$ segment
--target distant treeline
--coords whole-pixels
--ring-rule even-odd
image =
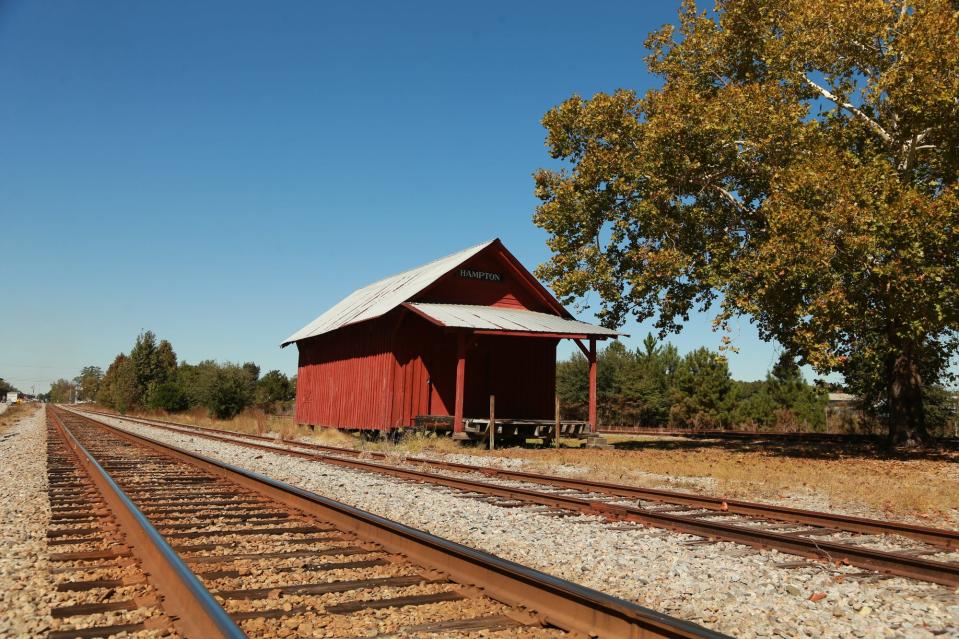
[[[69,402],[76,398],[81,401],[95,401],[99,404],[123,412],[146,409],[176,412],[199,407],[207,409],[211,416],[223,419],[231,418],[246,408],[256,407],[272,413],[283,409],[295,398],[296,377],[290,378],[278,370],[272,370],[261,376],[259,366],[251,362],[240,364],[204,360],[196,364],[179,363],[171,343],[166,340],[158,341],[153,332],[147,331],[139,335],[129,354],[119,353],[105,373],[97,366],[86,366],[73,381],[60,379],[53,384],[46,398],[55,402]]]
[[[701,347],[681,357],[673,344],[660,343],[650,335],[634,351],[615,341],[598,354],[598,405],[600,425],[687,428],[727,428],[786,431],[825,431],[827,427],[827,385],[806,383],[796,362],[784,353],[762,381],[745,382],[732,379],[726,359],[717,353]],[[295,397],[296,379],[274,369],[261,376],[259,366],[251,362],[240,364],[204,360],[194,365],[179,361],[171,344],[147,331],[138,336],[130,352],[118,354],[105,373],[97,366],[86,366],[74,380],[58,379],[41,399],[56,402],[93,401],[121,412],[146,409],[174,412],[200,408],[217,418],[231,418],[248,407],[276,413],[288,410]],[[557,364],[557,388],[564,419],[588,418],[588,362],[578,353]],[[937,384],[925,389],[926,420],[933,434],[954,434],[958,397]],[[832,430],[874,430],[883,418],[885,404],[877,402],[861,405],[855,416],[839,415],[851,423],[829,424]]]
[[[19,390],[14,386],[2,378],[0,378],[0,395],[5,396],[7,392],[12,392]]]
[[[763,381],[745,382],[732,379],[726,358],[705,348],[699,348],[681,357],[672,344],[660,344],[650,334],[639,348],[632,351],[619,342],[613,342],[598,354],[598,418],[602,425],[687,428],[722,428],[737,427],[761,430],[800,430],[823,431],[826,426],[827,389],[806,382],[794,360],[784,354]],[[588,407],[588,361],[577,352],[570,359],[557,363],[557,390],[565,418],[586,419]]]
[[[806,383],[794,358],[783,352],[764,380],[748,382],[732,379],[726,359],[716,352],[701,347],[681,357],[673,345],[660,343],[649,334],[641,347],[631,350],[619,342],[613,342],[598,354],[598,417],[601,425],[707,429],[714,428],[793,432],[883,432],[889,408],[885,402],[870,395],[832,411],[827,411],[829,391],[848,391],[841,384]],[[564,419],[584,419],[588,417],[588,363],[583,355],[576,353],[557,365],[557,389]],[[930,384],[922,390],[927,429],[933,436],[954,436],[959,429],[959,395],[940,384]]]

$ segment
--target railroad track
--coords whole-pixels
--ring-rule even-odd
[[[159,605],[159,595],[147,579],[141,563],[133,555],[122,534],[117,518],[48,415],[47,424],[47,459],[48,493],[51,515],[47,538],[51,576],[56,585],[51,612],[53,623],[48,639],[69,639],[76,636],[101,636],[172,627],[172,620]]]
[[[55,536],[68,542],[72,563],[80,560],[117,562],[124,559],[137,568],[134,580],[145,588],[142,599],[109,598],[83,610],[84,616],[69,615],[55,638],[107,636],[120,625],[103,617],[109,614],[139,615],[150,620],[127,631],[166,628],[183,637],[365,636],[388,637],[444,636],[601,637],[723,637],[706,629],[445,540],[248,471],[103,424],[88,417],[48,407],[51,448],[52,491],[59,493],[57,526],[74,516]],[[86,511],[108,523],[95,528],[82,516]],[[87,581],[92,593],[115,586]]]
[[[245,446],[415,481],[446,486],[506,504],[524,503],[606,517],[618,521],[626,520],[715,540],[731,541],[755,547],[773,549],[815,560],[848,564],[876,572],[959,587],[959,531],[907,524],[682,493],[468,465],[414,457],[403,460],[403,466],[360,459],[358,450],[300,442],[278,442],[273,438],[220,431],[159,420],[121,417],[132,422]],[[386,454],[362,452],[384,461]]]

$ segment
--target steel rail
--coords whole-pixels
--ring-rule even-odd
[[[611,483],[488,467],[416,457],[406,457],[404,463],[482,474],[494,477],[560,487],[627,498],[678,504],[725,513],[756,517],[779,521],[825,527],[860,534],[893,534],[913,539],[941,548],[951,550],[959,549],[959,530],[928,527],[894,521],[889,521],[738,500],[734,500],[659,489],[644,488]],[[185,429],[207,433],[224,433],[232,437],[278,443],[274,438],[243,433],[236,433],[160,420],[149,420],[97,413],[103,415],[185,432]],[[365,454],[381,459],[389,459],[386,454],[304,442],[284,442],[296,447],[354,456]]]
[[[185,636],[217,639],[241,639],[247,637],[244,633],[133,502],[63,422],[55,411],[50,411],[55,428],[100,492],[130,543],[131,551],[141,563],[153,586],[163,597],[163,608],[173,619],[174,627]]]
[[[338,528],[379,544],[389,551],[406,556],[415,563],[443,571],[454,581],[479,587],[489,596],[501,602],[534,610],[542,623],[593,637],[718,639],[727,636],[702,627],[552,576],[531,568],[447,540],[242,468],[143,436],[131,433],[77,413],[72,413],[122,439],[152,449],[221,477],[285,505],[329,522]]]
[[[317,460],[331,464],[484,494],[621,520],[633,521],[665,529],[762,548],[770,548],[811,559],[839,562],[888,574],[955,587],[959,586],[959,564],[924,559],[899,552],[883,551],[846,544],[806,538],[795,534],[781,533],[738,525],[690,518],[569,496],[546,493],[515,487],[504,487],[478,481],[395,467],[357,459],[350,459],[319,453],[309,453],[272,446],[239,441],[229,437],[203,433],[203,437],[248,447]],[[184,434],[191,432],[169,426],[156,426]]]

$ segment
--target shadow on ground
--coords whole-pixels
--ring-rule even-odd
[[[719,450],[736,453],[763,453],[798,459],[824,460],[857,459],[911,461],[915,460],[953,462],[959,462],[959,443],[953,440],[946,440],[926,447],[913,449],[890,449],[884,446],[881,439],[854,438],[833,440],[790,438],[774,435],[767,437],[759,436],[722,438],[699,436],[688,438],[674,438],[610,441],[610,445],[617,450],[632,451],[652,450],[682,452]]]

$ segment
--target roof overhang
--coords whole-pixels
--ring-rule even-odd
[[[281,343],[282,347],[303,340],[330,333],[342,328],[380,317],[397,308],[404,307],[418,312],[430,321],[439,325],[505,335],[510,333],[528,335],[604,339],[621,334],[612,330],[576,321],[569,312],[505,247],[499,239],[494,239],[415,268],[386,278],[355,291]],[[507,308],[445,304],[415,303],[413,299],[432,299],[425,296],[454,269],[483,252],[494,255],[502,260],[505,268],[534,296],[542,303],[543,313]],[[432,307],[431,312],[421,312],[426,306]],[[464,309],[475,309],[463,317]]]
[[[427,264],[386,278],[357,290],[282,342],[281,348],[301,340],[331,332],[340,328],[379,317],[392,310],[430,286],[447,273],[494,244],[501,244],[497,238],[458,252]]]
[[[404,307],[434,324],[441,327],[470,330],[476,334],[511,336],[529,336],[564,339],[601,339],[614,338],[624,334],[607,328],[550,314],[512,308],[470,305],[433,303],[403,303]]]

